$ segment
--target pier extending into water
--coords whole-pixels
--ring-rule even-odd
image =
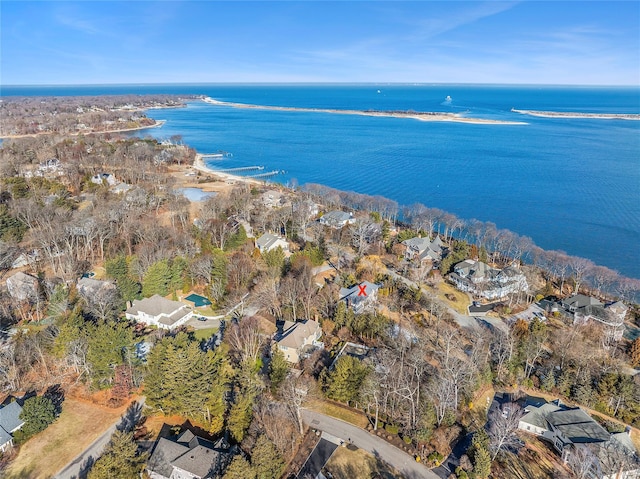
[[[254,175],[247,176],[247,178],[265,178],[273,176],[284,173],[284,170],[274,170],[272,171]]]
[[[223,158],[230,157],[234,156],[230,153],[225,151],[218,151],[220,152],[212,153],[202,153],[199,155],[203,158],[221,159]]]
[[[213,171],[224,173],[230,173],[246,171],[257,170],[264,170],[264,166],[249,166],[245,167],[241,167],[225,169],[217,169]]]

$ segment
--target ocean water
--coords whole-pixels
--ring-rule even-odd
[[[240,109],[194,101],[183,109],[151,110],[148,115],[168,122],[162,127],[140,133],[163,139],[175,134],[202,153],[224,150],[234,156],[208,162],[211,167],[224,169],[256,165],[286,172],[271,179],[284,183],[321,183],[335,188],[388,197],[405,206],[417,202],[448,211],[461,218],[487,221],[531,238],[538,246],[588,258],[631,277],[640,278],[640,121],[625,120],[541,118],[511,113],[511,108],[519,109],[605,113],[640,113],[640,88],[444,85],[164,85],[134,86],[38,87],[2,87],[2,95],[40,95],[146,93],[202,94],[223,101],[276,106],[329,109],[442,111],[487,119],[525,121],[526,125],[471,124],[311,112]]]

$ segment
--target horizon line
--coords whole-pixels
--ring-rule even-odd
[[[250,82],[230,82],[154,82],[108,83],[66,83],[0,84],[0,89],[5,88],[72,87],[106,87],[111,86],[115,87],[138,86],[205,86],[209,85],[224,86],[309,86],[313,85],[324,86],[363,86],[367,85],[410,86],[509,86],[532,87],[590,87],[594,88],[607,87],[640,88],[640,84],[585,84],[563,83],[498,83],[476,82],[373,82]]]

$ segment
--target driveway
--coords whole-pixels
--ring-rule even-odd
[[[339,446],[339,440],[330,435],[323,431],[321,438],[296,477],[300,479],[306,479],[307,477],[316,478],[333,453]]]
[[[139,419],[146,398],[142,397],[138,402],[134,402],[121,417],[119,421],[110,426],[107,430],[70,463],[54,476],[54,479],[81,479],[85,478],[94,463],[100,456],[116,430],[132,430]]]
[[[410,455],[367,431],[337,419],[309,410],[302,410],[303,420],[312,428],[319,429],[351,443],[357,447],[377,456],[401,473],[407,479],[440,479],[430,469],[418,462]]]

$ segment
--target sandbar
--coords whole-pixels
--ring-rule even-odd
[[[612,119],[635,120],[640,120],[640,114],[627,114],[605,113],[592,113],[570,112],[545,111],[527,110],[521,110],[512,108],[511,112],[532,116],[550,118],[586,119]]]
[[[452,122],[478,124],[509,125],[523,125],[528,124],[525,122],[497,120],[465,117],[458,114],[441,112],[388,111],[378,110],[352,110],[330,109],[274,106],[260,105],[220,101],[206,96],[203,101],[210,104],[235,108],[266,110],[277,111],[306,112],[369,116],[401,118],[409,118],[424,121]]]

